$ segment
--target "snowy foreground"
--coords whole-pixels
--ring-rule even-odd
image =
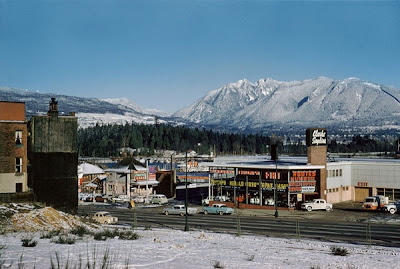
[[[115,238],[104,241],[95,241],[91,239],[78,240],[75,244],[69,245],[52,243],[49,239],[39,239],[40,234],[33,234],[38,243],[36,247],[21,247],[21,238],[27,235],[18,232],[0,236],[0,268],[8,268],[9,264],[13,268],[51,268],[51,259],[56,268],[79,268],[80,263],[84,269],[88,259],[92,267],[95,260],[95,267],[100,269],[104,255],[108,250],[111,263],[110,268],[254,268],[397,268],[400,263],[400,248],[357,245],[306,240],[287,239],[245,235],[239,236],[228,234],[197,231],[186,232],[173,230],[159,229],[137,230],[140,238],[136,240],[123,240]],[[349,256],[334,256],[331,251],[331,246],[344,247],[349,251]],[[59,265],[56,256],[58,256]]]

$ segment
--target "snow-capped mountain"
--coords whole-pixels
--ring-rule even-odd
[[[210,92],[193,104],[173,114],[174,117],[180,117],[201,125],[214,126],[222,126],[226,129],[243,131],[247,130],[272,132],[277,131],[303,130],[308,127],[316,126],[321,127],[329,127],[334,130],[359,129],[374,131],[381,129],[400,129],[400,90],[395,88],[372,83],[355,78],[350,78],[343,80],[334,80],[323,76],[312,80],[285,82],[276,81],[271,79],[262,79],[254,83],[244,79],[234,83],[230,83]]]
[[[32,91],[15,89],[6,87],[0,87],[0,100],[5,101],[25,102],[26,114],[28,118],[34,115],[41,115],[47,113],[51,97],[55,97],[58,102],[59,114],[67,114],[71,112],[75,112],[78,119],[79,128],[84,128],[98,124],[102,125],[107,124],[116,124],[135,123],[154,124],[156,116],[153,114],[147,113],[133,102],[125,98],[115,99],[108,99],[102,100],[94,98],[85,98],[55,94],[43,93]],[[158,123],[172,123],[165,119],[157,116]]]
[[[327,127],[330,133],[357,132],[386,133],[390,130],[394,130],[398,133],[400,129],[400,90],[354,78],[335,80],[323,76],[313,80],[282,82],[271,79],[261,79],[254,83],[245,79],[230,83],[210,92],[193,104],[175,113],[170,118],[158,112],[142,109],[135,103],[126,98],[110,99],[82,98],[78,97],[44,93],[0,87],[0,100],[25,102],[27,116],[47,113],[50,97],[55,97],[59,104],[60,113],[76,112],[78,119],[79,126],[83,128],[97,124],[114,124],[137,123],[154,124],[155,122],[176,125],[186,125],[210,128],[216,131],[248,132],[269,134],[274,133],[290,133],[303,134],[306,127]]]

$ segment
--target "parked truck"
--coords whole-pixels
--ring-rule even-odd
[[[375,210],[381,210],[383,209],[385,205],[387,205],[389,200],[388,197],[382,196],[383,195],[378,195],[376,196],[370,196],[365,198],[364,201],[363,206],[363,210],[370,210],[368,211]]]

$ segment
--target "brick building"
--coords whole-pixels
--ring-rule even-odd
[[[28,191],[27,182],[27,123],[25,120],[25,104],[21,102],[6,102],[0,101],[0,193],[7,193],[24,192]]]

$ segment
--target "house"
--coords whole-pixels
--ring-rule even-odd
[[[25,103],[19,102],[8,102],[0,101],[0,181],[0,193],[16,193],[28,191],[27,159],[27,123],[25,119]]]
[[[99,166],[84,162],[78,166],[78,178],[79,192],[92,192],[94,191],[98,193],[104,193],[103,191],[107,176],[102,168],[99,167]],[[92,185],[95,184],[96,186]]]

